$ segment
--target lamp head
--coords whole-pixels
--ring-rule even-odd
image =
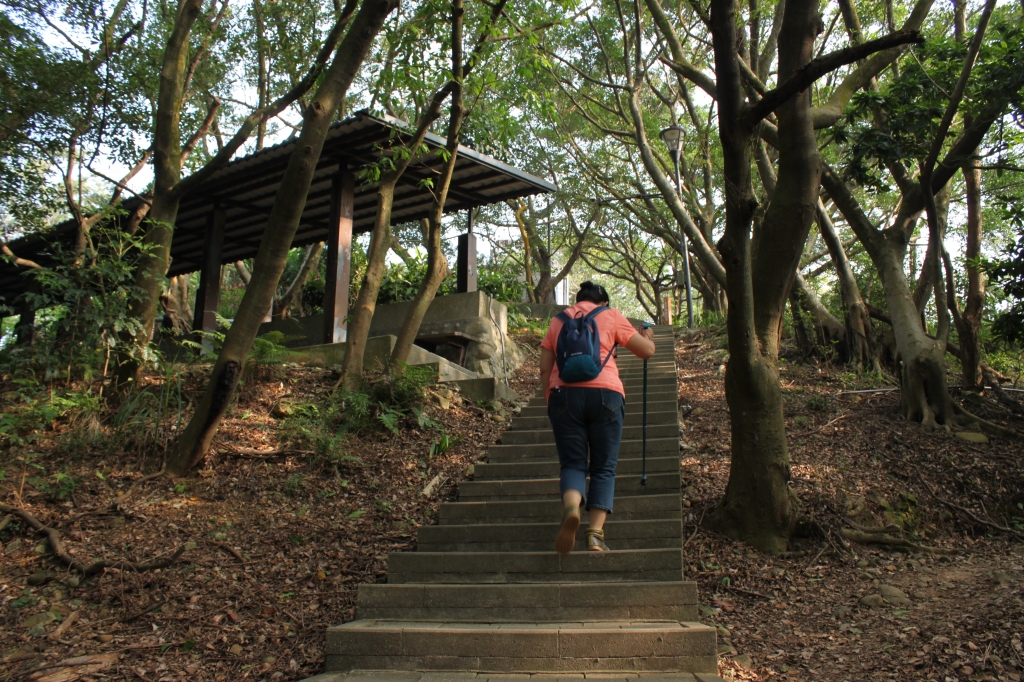
[[[677,158],[682,146],[684,128],[678,123],[664,129],[660,133],[660,137],[667,147],[673,158]]]

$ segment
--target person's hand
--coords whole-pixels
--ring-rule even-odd
[[[653,330],[649,327],[643,328],[643,327],[639,330],[639,334],[648,340],[653,341]]]

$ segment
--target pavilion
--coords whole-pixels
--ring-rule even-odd
[[[294,138],[230,162],[182,200],[176,222],[167,277],[199,271],[201,275],[195,303],[195,329],[214,330],[220,297],[221,265],[256,256],[273,203],[295,142]],[[359,181],[359,170],[379,159],[397,140],[408,141],[412,135],[412,126],[394,117],[378,117],[362,111],[334,124],[328,133],[292,247],[325,241],[328,248],[323,343],[338,343],[346,341],[352,236],[372,229],[377,204],[376,185]],[[445,213],[470,209],[507,200],[556,190],[553,184],[460,144]],[[408,168],[395,191],[392,219],[393,225],[427,217],[434,197],[423,181],[437,176],[443,162],[438,154],[429,154]],[[76,222],[67,221],[44,233],[29,235],[8,243],[13,254],[45,266],[52,265],[55,241],[70,249],[76,238]],[[35,315],[20,296],[31,286],[24,269],[5,259],[0,260],[0,302],[17,306],[22,315],[20,325],[32,324]],[[456,272],[459,292],[476,291],[476,242],[469,219],[466,234],[460,235]],[[444,148],[444,138],[428,133],[425,142],[431,151]],[[141,199],[126,200],[125,208],[132,210]]]

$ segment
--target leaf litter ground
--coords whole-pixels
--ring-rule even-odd
[[[24,484],[18,450],[4,453],[3,501],[21,504],[39,519],[59,529],[75,557],[149,560],[190,541],[196,545],[169,569],[138,574],[113,570],[77,585],[54,564],[39,540],[10,519],[0,533],[4,546],[0,561],[0,680],[268,680],[299,680],[322,670],[325,628],[353,618],[357,586],[385,579],[387,554],[415,549],[415,527],[433,522],[440,502],[457,496],[457,487],[502,431],[514,407],[437,399],[428,412],[459,443],[443,456],[427,457],[437,432],[406,427],[399,436],[350,437],[344,448],[349,457],[336,472],[313,464],[281,442],[279,423],[272,414],[285,396],[300,402],[321,399],[334,379],[322,370],[289,368],[246,386],[202,470],[182,483],[159,479],[142,484],[116,512],[109,503],[142,477],[138,454],[97,449],[73,438],[83,425],[59,424],[31,447],[33,465],[75,476],[80,484],[63,500]],[[723,391],[721,338],[706,332],[683,337],[678,342],[687,572],[699,584],[702,620],[719,627],[721,675],[736,680],[797,679],[834,681],[859,679],[1020,680],[1023,669],[1022,547],[956,508],[1005,524],[1019,521],[1024,494],[1019,443],[969,443],[944,432],[926,432],[900,420],[897,394],[841,394],[860,380],[823,366],[789,363],[782,370],[794,483],[808,520],[788,557],[770,557],[699,528],[697,523],[723,492],[728,478],[729,422]],[[842,529],[888,528],[888,536],[954,554],[848,543]],[[536,337],[516,339],[534,351],[511,383],[522,396],[537,389]],[[201,386],[202,373],[185,381],[185,393],[194,400]]]

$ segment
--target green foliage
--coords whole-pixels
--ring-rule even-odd
[[[1014,228],[1018,235],[1017,240],[1006,247],[999,259],[986,262],[985,267],[993,285],[1000,287],[1007,298],[1009,305],[998,314],[992,325],[992,334],[1000,341],[1008,345],[1024,346],[1024,201],[1016,200],[1012,197],[999,197],[1005,202],[1004,217]]]
[[[453,438],[448,434],[444,432],[439,438],[432,442],[428,455],[432,458],[446,454],[462,440],[462,436]]]
[[[426,391],[437,377],[430,367],[405,366],[401,373],[382,372],[363,376],[356,387],[346,390],[340,388],[321,405],[309,403],[298,404],[282,426],[283,436],[300,447],[311,451],[313,460],[337,466],[362,466],[360,458],[344,453],[344,441],[347,434],[399,433],[407,425],[415,425],[421,428],[437,424],[423,411],[427,396]]]
[[[412,300],[415,296],[426,272],[427,262],[425,254],[413,254],[411,262],[408,266],[404,262],[390,264],[381,283],[377,299],[377,305],[408,301]],[[437,296],[449,295],[455,292],[456,282],[454,275],[449,275],[442,282],[437,292]]]
[[[522,278],[522,268],[510,259],[499,260],[495,259],[482,264],[478,268],[478,288],[496,300],[508,303],[518,303],[522,301],[526,290],[526,284]]]
[[[109,368],[111,353],[123,345],[123,339],[134,336],[141,328],[140,321],[129,312],[143,292],[134,285],[134,266],[146,248],[140,238],[101,224],[93,230],[91,238],[93,247],[80,256],[65,250],[58,243],[54,247],[54,263],[53,267],[31,270],[39,291],[23,294],[37,311],[37,341],[30,347],[6,347],[0,354],[0,364],[6,372],[19,376],[31,376],[47,382],[62,378],[67,384],[76,379],[90,380],[105,373]]]

